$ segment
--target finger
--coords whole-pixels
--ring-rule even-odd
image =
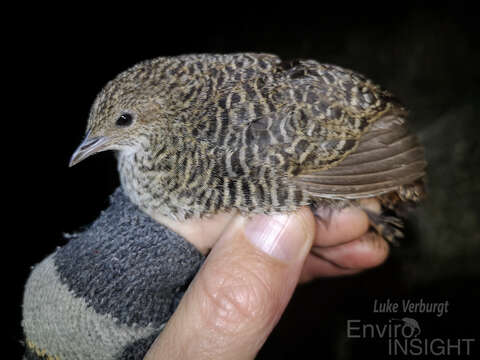
[[[389,247],[386,241],[380,236],[373,232],[369,232],[358,239],[341,245],[330,247],[314,247],[311,252],[320,259],[341,269],[348,270],[362,270],[380,265],[388,257],[389,251]]]
[[[308,282],[320,277],[326,277],[343,276],[355,274],[360,272],[363,270],[352,269],[348,269],[341,267],[336,264],[331,262],[312,254],[310,254],[307,258],[303,267],[299,282],[304,283]]]
[[[349,207],[339,210],[332,211],[327,209],[321,208],[317,209],[314,213],[318,216],[316,221],[317,225],[314,246],[326,247],[348,242],[360,237],[368,231],[369,225],[368,215],[358,207]]]
[[[223,234],[187,291],[174,314],[147,355],[145,359],[190,359],[253,359],[282,314],[294,290],[299,278],[303,263],[310,250],[314,234],[315,222],[309,209],[305,208],[293,214],[268,217],[262,215],[249,220],[239,217],[230,223],[228,230]]]
[[[189,219],[182,221],[175,220],[170,218],[157,215],[155,217],[156,220],[181,236],[197,248],[202,254],[206,255],[236,215],[236,211],[232,211],[227,213],[220,213],[199,219],[195,218]]]
[[[359,205],[360,203],[361,208],[368,210],[374,213],[379,214],[381,213],[381,205],[379,201],[375,198],[365,198],[367,199],[363,199],[359,200]]]

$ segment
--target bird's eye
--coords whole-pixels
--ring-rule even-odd
[[[123,113],[125,114],[120,115],[116,121],[116,125],[122,127],[128,126],[132,124],[133,120],[133,116],[132,115],[128,113]]]

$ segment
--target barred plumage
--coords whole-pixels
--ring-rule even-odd
[[[422,195],[421,180],[425,173],[423,150],[414,136],[408,133],[405,122],[406,112],[392,95],[359,74],[334,65],[320,64],[312,60],[281,61],[277,56],[266,54],[211,55],[207,54],[160,58],[144,61],[127,70],[106,85],[95,101],[89,118],[87,138],[106,139],[101,145],[94,145],[96,151],[108,149],[118,150],[119,171],[122,185],[131,199],[148,213],[183,219],[236,209],[248,213],[268,213],[292,211],[303,205],[343,206],[358,198],[402,194],[400,201],[417,201]],[[116,118],[126,113],[134,119],[131,126],[123,127],[115,124]],[[79,161],[90,154],[85,150],[74,155],[72,163]]]

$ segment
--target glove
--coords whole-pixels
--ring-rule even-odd
[[[185,290],[204,260],[204,256],[192,245],[174,232],[156,222],[133,205],[119,187],[111,196],[110,205],[85,231],[71,235],[68,243],[54,252],[33,268],[25,287],[22,325],[24,330],[26,347],[25,359],[103,359],[142,359],[145,354],[176,308]]]

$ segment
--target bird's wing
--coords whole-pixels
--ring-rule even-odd
[[[278,81],[267,92],[272,111],[250,123],[246,131],[246,138],[251,137],[254,144],[259,144],[267,159],[274,158],[282,160],[288,174],[290,182],[302,187],[314,196],[334,198],[358,198],[386,193],[422,177],[425,173],[424,151],[415,136],[408,131],[405,120],[406,112],[391,95],[362,76],[351,71],[333,65],[321,65],[313,61],[296,61],[279,65]]]
[[[304,127],[303,135],[308,137],[311,153],[310,160],[307,156],[299,171],[291,177],[290,181],[304,188],[314,196],[336,198],[358,198],[377,195],[397,189],[400,185],[409,184],[425,175],[425,166],[424,151],[415,136],[408,131],[405,120],[406,112],[389,93],[384,91],[362,76],[345,69],[328,65],[316,67],[314,63],[307,63],[304,73],[311,74],[312,81],[306,81],[311,90],[304,90],[302,98],[298,97],[296,112],[303,112],[310,115],[307,123],[317,124],[318,131]],[[322,153],[314,150],[316,142],[320,144],[319,148],[327,152],[322,160],[316,159],[313,154]],[[315,117],[315,107],[325,109]],[[318,96],[311,95],[310,102],[308,96],[314,91]]]
[[[282,168],[288,177],[288,181],[304,188],[314,196],[337,198],[355,198],[385,193],[423,176],[425,166],[423,151],[414,136],[408,133],[404,120],[406,113],[390,94],[357,73],[336,66],[320,64],[314,61],[304,61],[282,62],[277,58],[262,57],[268,71],[258,71],[259,67],[255,66],[255,71],[244,70],[239,78],[230,77],[207,98],[213,99],[211,105],[207,102],[207,115],[198,118],[208,119],[196,138],[203,140],[220,152],[229,152],[243,149],[243,161],[254,167]]]
[[[323,170],[309,169],[301,172],[296,176],[291,178],[292,182],[302,187],[314,196],[332,198],[347,198],[351,199],[379,195],[396,189],[402,185],[408,184],[424,176],[426,164],[424,157],[424,150],[414,135],[409,133],[402,118],[394,116],[385,116],[374,123],[370,129],[361,137],[355,150],[343,160],[338,162],[335,166]]]

